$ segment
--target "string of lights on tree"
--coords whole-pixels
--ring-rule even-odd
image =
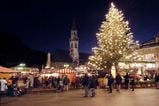
[[[130,58],[132,53],[133,54],[134,49],[139,46],[138,41],[134,41],[133,34],[132,34],[128,25],[129,24],[128,21],[124,21],[124,16],[122,12],[117,9],[113,3],[111,3],[111,6],[106,17],[105,21],[103,21],[96,36],[97,40],[97,47],[92,48],[93,54],[93,55],[89,57],[89,60],[88,65],[97,69],[99,69],[110,70],[113,65],[116,64],[116,66],[119,62],[121,58],[129,56]]]

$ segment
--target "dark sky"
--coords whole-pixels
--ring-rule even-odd
[[[80,51],[90,53],[92,47],[96,46],[96,39],[95,35],[101,23],[105,19],[105,15],[107,12],[111,1],[113,1],[118,8],[123,11],[125,15],[125,19],[129,21],[131,30],[134,34],[134,38],[142,42],[151,38],[158,33],[159,17],[159,5],[158,7],[159,2],[158,0],[0,0],[0,29],[3,30],[16,33],[18,37],[20,37],[23,42],[30,47],[37,50],[48,51],[52,51],[58,48],[61,49],[68,49],[69,45],[70,30],[71,28],[73,19],[75,19],[77,24],[78,31],[80,42],[79,40]]]

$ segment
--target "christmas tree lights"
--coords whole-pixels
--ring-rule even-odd
[[[96,35],[97,40],[97,44],[98,46],[93,48],[92,50],[94,54],[95,55],[90,56],[89,59],[88,65],[92,67],[101,69],[109,71],[113,65],[117,66],[121,58],[130,54],[133,52],[136,46],[137,44],[138,46],[138,42],[134,41],[133,36],[133,35],[131,32],[129,27],[127,26],[129,25],[128,21],[124,21],[124,16],[122,12],[117,9],[113,3],[111,3],[111,6],[106,16],[106,20],[102,22],[101,27],[100,27],[98,32]]]

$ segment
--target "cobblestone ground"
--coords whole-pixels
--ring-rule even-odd
[[[72,91],[61,93],[43,93],[29,94],[19,97],[8,97],[2,98],[1,105],[2,106],[159,106],[159,90],[155,89],[137,89],[133,92],[130,90],[121,90],[121,92],[119,93],[114,90],[115,91],[111,94],[107,93],[107,91],[102,89],[99,89],[98,88],[96,97],[90,97],[84,98],[83,96],[83,92],[85,91],[81,90]]]

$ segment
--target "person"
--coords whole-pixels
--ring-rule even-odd
[[[19,93],[19,95],[25,94],[26,92],[26,86],[22,77],[19,77],[17,81],[17,89]]]
[[[95,78],[95,82],[96,86],[95,85],[96,89],[97,89],[99,85],[98,78],[98,76],[96,75],[93,77]]]
[[[58,90],[60,81],[60,77],[59,75],[56,81],[57,83],[57,87],[56,87]]]
[[[146,76],[145,74],[144,79],[144,81],[147,81],[149,79],[147,74]]]
[[[118,73],[115,79],[116,82],[117,92],[120,92],[120,88],[122,81],[121,75]]]
[[[54,85],[54,88],[57,88],[57,77],[54,77],[53,81]]]
[[[126,73],[125,77],[124,75],[125,82],[124,80],[125,88],[125,89],[129,89],[129,79],[130,77],[128,73]]]
[[[88,91],[89,83],[89,78],[87,74],[85,74],[85,76],[83,78],[82,85],[83,85],[85,90],[85,94],[84,97],[88,97],[88,95],[89,89]]]
[[[132,91],[134,91],[135,85],[135,76],[132,76],[131,79],[130,86],[131,84]]]
[[[49,77],[46,77],[44,78],[45,88],[48,88],[49,83],[48,78]]]
[[[72,78],[71,84],[71,88],[74,89],[76,88],[76,77],[74,75]]]
[[[158,88],[159,76],[158,72],[157,74],[156,72],[154,77],[156,78],[154,78],[155,82],[156,90]]]
[[[30,88],[33,88],[34,86],[34,79],[33,75],[29,75],[30,84]]]
[[[90,83],[89,87],[91,91],[91,95],[92,93],[91,97],[94,97],[95,95],[95,90],[97,87],[96,83],[97,85],[96,80],[94,74],[90,79]]]
[[[59,81],[59,86],[58,91],[59,89],[62,93],[64,89],[63,90],[64,87],[63,80],[61,77]]]
[[[51,88],[52,86],[52,77],[51,75],[48,79],[48,88]]]
[[[106,86],[105,87],[106,89],[109,88],[108,83],[108,74],[106,74],[105,77],[105,84]]]
[[[75,82],[75,86],[77,90],[80,86],[81,84],[81,78],[80,77],[76,77]]]
[[[63,80],[64,88],[65,91],[68,91],[69,88],[68,88],[70,81],[68,77],[66,75]]]
[[[29,85],[30,81],[28,77],[26,80],[26,86],[25,93],[27,93],[28,88],[29,90]]]
[[[12,77],[8,79],[8,86],[7,95],[9,96],[13,96],[13,82],[12,84],[13,80],[13,77]]]
[[[54,81],[55,77],[53,77],[55,76],[51,77],[51,83],[52,87],[55,87]]]
[[[38,76],[34,76],[34,79],[33,82],[34,80],[33,85],[34,88],[38,88],[39,87],[39,83]]]
[[[3,97],[5,93],[8,88],[7,87],[7,83],[6,78],[2,78],[4,79],[0,79],[0,80],[1,89],[0,87],[1,94]]]
[[[108,77],[108,83],[109,89],[109,93],[112,93],[112,85],[114,82],[114,77],[113,79],[112,75],[111,73]]]

